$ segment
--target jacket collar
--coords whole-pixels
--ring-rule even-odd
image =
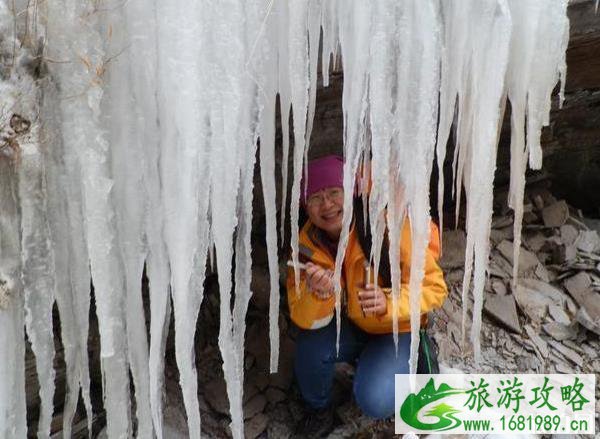
[[[308,245],[304,245],[300,244],[300,253],[315,263],[325,266],[329,268],[333,268],[335,264],[335,260],[322,242],[321,233],[323,232],[308,220],[301,232],[301,237],[300,242],[305,241]],[[356,233],[354,222],[353,222],[350,229],[349,237],[344,262],[346,264],[352,264],[361,258],[366,259],[366,258],[355,235]],[[306,235],[306,240],[302,240],[302,235]]]

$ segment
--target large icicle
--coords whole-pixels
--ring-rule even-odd
[[[569,25],[566,13],[567,0],[558,0],[549,5],[539,0],[530,0],[518,1],[510,0],[509,4],[514,23],[511,39],[510,58],[506,78],[508,97],[511,103],[511,173],[509,197],[509,205],[514,211],[513,288],[516,287],[521,238],[527,155],[532,169],[540,169],[542,164],[542,153],[540,139],[542,126],[548,125],[549,120],[552,91],[558,80],[561,80],[561,93],[560,98],[562,103],[566,71],[566,53]]]
[[[144,147],[144,155],[141,160],[143,169],[142,186],[147,203],[147,212],[144,223],[147,247],[146,272],[149,282],[150,312],[150,344],[148,366],[150,402],[155,433],[159,439],[163,437],[162,415],[163,409],[164,361],[167,332],[171,313],[169,291],[169,270],[167,253],[163,237],[164,212],[162,208],[162,196],[159,168],[159,148],[160,134],[157,122],[158,108],[156,92],[157,88],[157,28],[156,7],[154,3],[141,0],[131,0],[126,5],[125,12],[131,37],[127,52],[132,69],[130,86],[133,99],[136,104],[135,112],[134,131],[139,137],[140,146]],[[149,28],[151,37],[146,36]]]
[[[21,258],[19,206],[18,201],[17,174],[11,162],[3,157],[0,161],[0,203],[2,210],[0,217],[0,291],[3,300],[0,309],[0,356],[4,359],[0,363],[0,437],[14,437],[23,438],[27,436],[24,361],[25,355],[23,297],[23,290],[20,278],[21,272]],[[3,81],[0,84],[0,95],[4,97],[15,91]]]
[[[462,96],[458,91],[464,91],[466,79],[464,72],[467,67],[470,53],[468,49],[469,40],[471,36],[471,11],[476,0],[466,0],[459,2],[442,2],[443,34],[441,62],[440,107],[436,154],[438,174],[438,209],[440,233],[443,233],[444,163],[446,156],[446,148],[457,105],[460,113]]]
[[[226,114],[234,108],[236,98],[240,98],[239,69],[231,69],[231,63],[235,63],[233,56],[241,56],[239,52],[231,53],[232,38],[241,38],[239,26],[242,18],[241,4],[228,4],[227,14],[223,11],[219,11],[218,5],[213,5],[211,10],[213,23],[219,20],[215,25],[214,34],[215,53],[224,53],[228,55],[227,59],[217,59],[211,60],[224,76],[211,78],[211,93],[210,100],[216,104],[211,109],[210,121],[212,134],[211,139],[212,146],[210,159],[211,177],[211,199],[220,201],[211,203],[212,232],[216,249],[218,276],[220,295],[220,325],[218,342],[222,358],[231,415],[231,430],[234,438],[243,437],[242,397],[240,390],[244,384],[236,374],[238,358],[233,332],[231,307],[233,243],[233,233],[238,223],[237,210],[237,198],[240,182],[240,159],[237,149],[244,146],[237,143],[237,130],[240,117],[240,109],[233,114]],[[225,87],[235,87],[230,93],[226,94]],[[231,21],[236,25],[230,26]]]
[[[366,133],[368,82],[368,57],[362,55],[369,52],[369,36],[371,25],[372,5],[368,2],[356,1],[338,3],[340,45],[343,56],[343,66],[346,80],[352,83],[352,87],[344,87],[342,99],[344,127],[344,209],[334,275],[336,287],[336,322],[337,326],[336,349],[339,349],[339,341],[341,321],[341,276],[342,266],[348,241],[353,214],[352,210],[355,180],[360,160],[364,153],[366,146]]]
[[[289,130],[291,101],[291,88],[289,74],[288,31],[289,33],[289,9],[288,2],[275,2],[275,10],[273,13],[278,17],[277,22],[278,62],[278,89],[280,108],[280,113],[282,136],[282,149],[281,172],[282,179],[281,186],[280,229],[280,243],[285,242],[285,224],[287,207],[288,183],[288,171],[290,136]]]
[[[55,83],[46,80],[42,85],[41,119],[44,123],[41,128],[41,137],[45,139],[45,153],[49,224],[51,231],[54,255],[55,295],[61,322],[61,334],[67,378],[67,388],[63,413],[63,435],[68,438],[71,434],[71,426],[78,402],[80,387],[88,417],[88,426],[91,431],[92,411],[90,392],[89,363],[87,350],[89,306],[90,302],[90,275],[89,262],[84,233],[81,206],[81,190],[78,164],[73,152],[69,155],[63,147],[59,129],[60,124],[55,110],[60,105]]]
[[[217,262],[220,293],[220,320],[219,343],[230,406],[231,420],[230,428],[234,438],[241,438],[245,434],[242,410],[245,316],[250,296],[250,246],[252,187],[257,130],[257,87],[248,63],[253,44],[257,39],[268,8],[262,8],[266,3],[257,0],[249,2],[231,1],[224,5],[213,5],[211,18],[215,26],[213,32],[215,55],[211,78],[212,102],[216,103],[211,112],[212,149],[211,154],[211,207],[212,229],[217,252]],[[235,270],[235,300],[233,314],[230,307],[232,290],[231,267],[233,245],[232,236],[237,226]]]
[[[105,65],[103,41],[97,30],[97,15],[93,13],[93,4],[86,2],[66,0],[54,2],[48,5],[48,51],[50,58],[69,61],[50,65],[51,71],[58,80],[61,92],[62,133],[65,147],[69,152],[77,155],[81,168],[87,235],[87,242],[94,285],[101,341],[101,362],[105,386],[104,398],[107,415],[108,432],[111,437],[126,436],[130,431],[129,400],[129,384],[126,351],[123,305],[124,277],[119,252],[112,193],[113,184],[108,163],[108,144],[100,127],[100,105],[103,94],[100,84]]]
[[[306,138],[306,123],[309,98],[309,83],[308,22],[308,14],[309,0],[300,0],[289,3],[288,50],[289,61],[288,70],[290,85],[290,92],[293,115],[294,137],[293,168],[293,178],[290,208],[291,236],[292,259],[295,269],[295,286],[300,284],[299,272],[297,268],[298,260],[298,241],[299,235],[297,226],[299,217],[299,204],[301,191],[300,182],[303,169],[303,160],[309,139]]]
[[[465,184],[467,196],[467,240],[466,253],[468,262],[473,261],[473,291],[474,303],[471,336],[476,361],[480,360],[481,356],[479,339],[485,279],[488,264],[489,250],[489,237],[493,206],[493,184],[499,131],[503,116],[502,101],[504,91],[503,80],[508,60],[511,22],[508,6],[504,0],[496,0],[489,2],[481,1],[474,5],[474,15],[472,19],[474,34],[481,37],[472,39],[472,52],[473,60],[470,64],[470,89],[466,91],[470,101],[469,105],[475,110],[471,115],[478,120],[474,120],[468,143],[460,146],[466,148],[467,164],[465,176]],[[465,270],[465,276],[463,280],[463,305],[465,309],[470,282],[470,270]]]
[[[110,28],[110,37],[107,42],[106,52],[112,56],[106,75],[109,84],[103,104],[106,131],[112,154],[111,161],[114,184],[113,196],[115,207],[117,228],[119,239],[118,243],[122,260],[125,279],[125,306],[128,353],[129,364],[134,385],[134,389],[137,425],[137,437],[142,438],[153,438],[153,431],[150,407],[148,357],[148,345],[141,291],[141,283],[147,250],[144,238],[144,226],[147,209],[146,196],[143,186],[145,135],[144,126],[138,126],[139,111],[131,93],[137,79],[133,75],[136,69],[146,67],[135,63],[136,58],[130,59],[131,49],[121,55],[121,53],[133,40],[126,18],[121,9],[114,7],[107,10],[103,25],[102,34],[108,34]],[[131,166],[134,162],[141,166]]]
[[[274,100],[265,103],[265,114],[273,116],[270,120],[265,116],[262,120],[260,154],[261,177],[263,188],[263,194],[265,202],[265,210],[267,231],[266,235],[270,281],[269,320],[270,348],[270,373],[276,373],[278,368],[279,346],[279,268],[277,254],[277,237],[275,227],[275,214],[272,210],[275,203],[275,187],[273,179],[274,168]]]
[[[309,87],[309,99],[305,138],[309,144],[311,136],[315,111],[317,87],[317,71],[319,56],[319,43],[321,39],[322,6],[323,0],[309,0],[308,19],[309,55],[309,63],[308,67],[310,84]],[[308,146],[304,153],[308,153]]]
[[[397,62],[403,62],[406,66],[398,66],[398,94],[396,98],[396,116],[401,122],[398,133],[396,148],[400,148],[396,179],[406,188],[404,193],[411,233],[411,256],[409,290],[409,300],[411,331],[411,352],[409,364],[411,373],[416,373],[421,315],[421,292],[424,275],[425,254],[428,244],[430,231],[429,202],[429,184],[435,144],[435,126],[437,122],[437,105],[439,84],[440,34],[441,28],[440,17],[436,2],[430,1],[414,0],[405,4],[401,26],[405,23],[409,28],[409,39],[401,45]]]
[[[19,185],[19,194],[21,210],[22,243],[21,250],[25,307],[25,320],[28,337],[35,355],[41,405],[38,427],[38,437],[48,437],[50,433],[50,426],[52,419],[55,371],[53,367],[54,351],[54,340],[52,318],[52,309],[54,301],[54,265],[47,211],[47,197],[44,162],[39,143],[39,124],[30,122],[30,132],[20,138]],[[27,121],[35,121],[38,108],[39,91],[32,80],[27,81],[26,76],[22,74],[17,84],[23,93],[19,101],[12,103],[11,108]]]
[[[177,360],[190,437],[197,438],[201,432],[194,344],[197,317],[203,295],[196,279],[205,272],[207,222],[208,188],[208,147],[206,117],[208,106],[204,98],[204,90],[207,86],[203,66],[205,62],[209,19],[203,11],[203,5],[198,2],[191,4],[180,2],[160,2],[157,9],[159,45],[158,85],[159,118],[161,126],[161,173],[165,236],[171,271],[171,288],[175,319],[175,343]]]
[[[372,181],[368,210],[373,240],[371,255],[367,255],[374,263],[374,279],[378,279],[381,248],[384,234],[386,208],[390,205],[389,198],[390,194],[389,187],[390,148],[392,135],[392,110],[393,100],[391,92],[393,80],[392,73],[396,42],[388,36],[395,32],[396,1],[392,0],[388,0],[375,3],[370,52],[371,71],[369,77],[369,94],[370,104],[369,119],[371,134],[371,166],[370,177]],[[398,334],[397,319],[393,318],[393,331],[395,343],[397,346]],[[397,284],[400,274],[395,270],[396,280],[393,284]],[[392,305],[397,309],[397,302]]]
[[[233,345],[235,352],[235,375],[227,377],[228,381],[230,403],[232,417],[231,430],[238,433],[239,437],[243,437],[244,428],[242,407],[243,397],[244,369],[244,346],[246,323],[246,315],[249,302],[252,293],[250,289],[251,277],[251,248],[250,244],[252,221],[252,209],[253,181],[256,147],[256,136],[252,138],[243,139],[241,155],[244,165],[240,170],[241,175],[237,206],[238,215],[238,226],[236,231],[235,264],[235,301],[232,315]],[[235,411],[234,403],[239,403],[239,412]],[[245,116],[253,114],[249,111]],[[233,383],[229,382],[233,377]]]
[[[13,338],[13,343],[7,341],[1,352],[9,364],[4,372],[8,375],[0,378],[4,380],[16,379],[15,385],[20,385],[22,380],[13,375],[12,365],[22,365],[23,327],[13,327],[11,323],[22,323],[22,310],[13,306],[24,306],[26,330],[35,356],[39,387],[40,409],[38,425],[38,437],[49,437],[53,410],[54,378],[54,342],[52,312],[54,300],[54,264],[47,210],[48,202],[43,149],[40,144],[40,124],[39,119],[40,89],[27,68],[34,61],[16,35],[17,15],[11,17],[3,1],[0,5],[0,29],[2,37],[0,52],[4,61],[0,86],[1,161],[5,168],[6,178],[2,183],[12,192],[12,199],[3,198],[7,205],[6,214],[2,204],[3,225],[0,229],[0,258],[2,253],[20,260],[21,264],[1,260],[0,271],[1,285],[0,302],[14,315],[2,322],[8,336]],[[7,406],[1,408],[0,433],[9,435],[21,429],[20,420],[15,414],[2,413],[7,410],[19,409],[21,388],[5,389]],[[9,416],[15,417],[15,426],[2,425]],[[10,230],[20,220],[20,231]],[[20,246],[15,246],[11,240],[20,239]],[[15,272],[10,268],[19,268],[22,272]],[[13,211],[12,206],[17,203],[19,207]],[[23,293],[23,299],[14,296]],[[15,356],[14,361],[9,361],[10,356]],[[2,235],[12,233],[12,237]]]
[[[257,70],[256,77],[258,87],[260,111],[260,171],[265,211],[266,231],[266,239],[270,280],[269,313],[270,365],[270,373],[276,373],[278,368],[279,348],[279,275],[277,236],[276,223],[277,217],[275,208],[276,204],[275,173],[275,106],[279,72],[277,39],[278,29],[274,20],[278,13],[282,13],[284,3],[279,3],[279,8],[265,17],[265,31],[256,37],[263,47],[264,52],[257,56],[261,65]],[[284,194],[287,188],[282,185]],[[251,60],[254,54],[250,53]]]
[[[25,356],[23,286],[21,280],[22,269],[21,264],[21,233],[18,179],[18,174],[15,168],[18,150],[8,149],[3,138],[3,152],[0,156],[0,204],[2,213],[0,217],[0,335],[0,356],[3,360],[0,364],[0,437],[26,437],[27,433],[24,362]],[[10,73],[0,78],[0,111],[2,126],[9,127],[12,114],[11,108],[18,99],[19,91],[11,80]],[[5,37],[0,43],[0,51],[4,54],[13,53],[13,41],[16,37],[13,32],[13,20],[4,1],[0,1],[0,30]]]

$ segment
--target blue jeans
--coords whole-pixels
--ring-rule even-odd
[[[398,356],[396,356],[392,334],[376,335],[368,334],[343,317],[341,326],[339,353],[336,357],[336,324],[334,319],[325,327],[313,330],[301,330],[296,340],[295,372],[301,393],[306,402],[314,409],[324,408],[329,404],[334,374],[334,366],[336,362],[353,362],[358,359],[354,378],[353,389],[356,401],[363,413],[372,418],[381,419],[391,417],[394,413],[395,374],[409,373],[408,361],[410,350],[410,333],[399,333]]]

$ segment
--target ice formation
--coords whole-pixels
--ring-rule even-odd
[[[91,416],[87,345],[91,277],[100,332],[104,404],[110,438],[132,435],[135,415],[138,437],[163,437],[162,405],[165,345],[169,320],[174,313],[176,354],[190,437],[201,436],[194,341],[207,260],[217,268],[221,299],[219,342],[231,411],[233,438],[244,437],[243,400],[245,317],[251,293],[251,239],[254,165],[258,146],[270,281],[269,302],[270,372],[277,371],[279,292],[278,242],[283,242],[287,203],[290,207],[292,261],[298,262],[297,227],[302,175],[315,111],[320,59],[324,86],[333,61],[343,68],[344,173],[345,203],[342,234],[336,264],[338,323],[341,315],[341,268],[352,220],[351,202],[356,186],[364,200],[374,234],[371,258],[378,268],[384,233],[388,230],[395,314],[400,297],[409,297],[412,336],[410,370],[415,371],[424,258],[429,236],[429,182],[435,155],[441,175],[450,131],[455,130],[454,189],[458,201],[464,192],[467,203],[467,237],[463,323],[465,327],[471,284],[474,302],[471,337],[476,357],[488,255],[496,149],[507,98],[512,109],[510,206],[515,209],[515,259],[518,255],[525,168],[541,166],[540,128],[548,123],[552,91],[559,79],[564,88],[566,46],[568,37],[567,0],[468,0],[457,2],[434,0],[381,1],[335,0],[189,2],[61,0],[18,4],[26,13],[16,13],[0,0],[1,65],[0,224],[0,334],[0,393],[0,437],[25,437],[24,325],[35,355],[40,385],[39,437],[49,436],[54,388],[52,306],[57,301],[68,378],[62,430],[68,437],[80,393]],[[403,222],[410,221],[412,252],[410,284],[400,289],[399,252]],[[275,116],[279,96],[282,132],[282,176],[276,176]],[[149,282],[149,339],[140,287],[144,269]],[[28,65],[42,52],[42,78],[36,81]],[[289,154],[293,160],[291,196],[287,192]],[[293,151],[290,147],[289,118],[293,119]],[[443,190],[443,174],[440,178],[440,213]],[[278,193],[282,201],[278,217],[276,205]]]
[[[493,196],[492,189],[495,167],[498,138],[503,116],[503,80],[506,70],[511,24],[509,11],[506,2],[491,3],[481,2],[472,2],[470,37],[469,42],[471,59],[466,60],[465,78],[463,83],[467,87],[462,91],[457,140],[458,161],[459,173],[464,176],[464,184],[467,197],[467,211],[466,226],[468,233],[466,248],[466,266],[463,282],[463,336],[465,329],[469,287],[473,276],[473,295],[474,299],[473,322],[471,336],[474,343],[475,357],[479,360],[479,345],[478,341],[483,301],[483,293],[489,253],[489,232],[491,224]]]
[[[21,84],[16,73],[8,72],[3,67],[0,91],[3,98],[0,104],[1,127],[3,127],[0,166],[0,203],[2,210],[0,217],[0,285],[2,297],[2,306],[0,310],[0,353],[2,359],[0,366],[0,437],[27,437],[24,361],[25,349],[25,341],[23,331],[25,320],[22,273],[21,224],[19,200],[19,176],[13,162],[18,158],[18,150],[6,139],[12,139],[16,142],[16,133],[10,128],[11,110],[20,111],[19,98],[19,88]],[[5,60],[12,47],[11,40],[15,38],[11,18],[7,5],[0,3],[0,30],[6,37],[0,42],[0,49]],[[49,409],[46,395],[44,395],[43,417],[46,417]],[[45,393],[49,390],[47,378],[43,384]],[[47,357],[49,348],[40,354]],[[31,98],[25,103],[25,107],[31,105]],[[44,334],[39,334],[41,343]],[[40,183],[38,178],[33,184]],[[37,151],[30,151],[34,156]],[[46,316],[44,323],[49,320]]]

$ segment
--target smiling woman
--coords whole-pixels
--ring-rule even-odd
[[[358,404],[365,414],[374,418],[387,418],[393,414],[394,398],[394,374],[408,372],[408,361],[410,348],[408,290],[411,251],[410,226],[407,220],[402,230],[401,265],[401,289],[397,312],[399,328],[398,356],[396,352],[392,332],[394,315],[390,288],[385,283],[381,273],[376,283],[372,276],[373,270],[365,254],[358,226],[352,225],[343,263],[342,289],[342,309],[339,353],[336,353],[335,296],[333,273],[342,224],[344,195],[343,184],[343,159],[337,156],[327,156],[308,163],[302,202],[309,219],[302,229],[299,239],[300,260],[305,263],[299,286],[295,285],[293,268],[288,271],[288,301],[292,320],[300,329],[296,342],[295,373],[302,395],[311,410],[297,428],[297,433],[309,437],[320,437],[332,428],[333,414],[330,398],[335,362],[356,362],[357,366],[354,382],[354,393]],[[432,227],[432,234],[426,254],[425,275],[422,287],[421,310],[423,324],[427,312],[441,305],[447,293],[442,272],[436,262],[439,252],[437,228]]]
[[[306,210],[309,217],[313,224],[323,230],[333,239],[339,239],[342,226],[343,202],[344,193],[343,188],[333,187],[318,191],[310,196],[306,203]]]

